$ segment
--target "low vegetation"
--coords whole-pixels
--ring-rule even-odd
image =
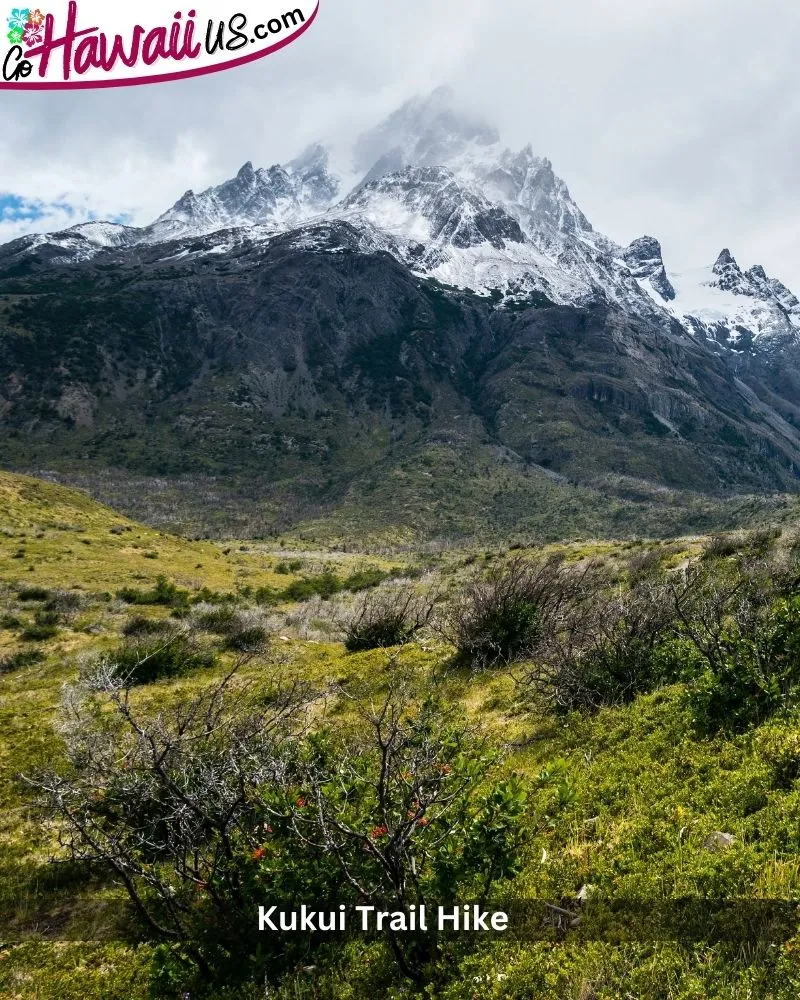
[[[359,599],[341,624],[345,639],[345,648],[350,652],[355,652],[399,646],[408,642],[428,624],[433,614],[435,601],[432,597],[419,595],[412,587],[386,587]]]
[[[14,998],[131,1000],[297,998],[584,998],[660,1000],[795,998],[800,990],[795,902],[800,892],[800,855],[795,818],[800,804],[800,548],[793,532],[767,530],[661,542],[585,542],[538,548],[409,551],[369,556],[259,544],[185,542],[132,524],[68,491],[24,482],[7,509],[0,551],[0,992]],[[389,928],[334,940],[324,933],[275,938],[256,930],[261,903],[371,905],[385,910],[450,900],[482,902],[513,914],[511,935],[403,935]]]

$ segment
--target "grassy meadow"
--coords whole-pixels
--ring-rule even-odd
[[[650,542],[588,540],[540,549],[413,547],[371,553],[305,549],[297,539],[237,542],[190,541],[142,526],[64,487],[0,472],[0,994],[16,1000],[144,1000],[187,996],[311,998],[555,998],[559,1000],[795,998],[800,992],[800,936],[791,902],[800,901],[800,706],[795,696],[794,566],[799,542],[792,527]],[[307,725],[349,733],[361,707],[377,704],[396,683],[458,711],[495,754],[481,786],[512,773],[523,791],[513,827],[521,836],[512,870],[495,891],[503,901],[537,900],[568,916],[568,927],[546,925],[528,938],[462,937],[428,956],[421,981],[401,974],[385,941],[354,939],[269,965],[267,979],[206,986],[190,972],[175,975],[161,940],[139,921],[118,878],[106,866],[68,859],[58,820],[41,810],[36,775],[68,767],[63,719],[65,691],[99,664],[141,664],[143,653],[156,672],[131,688],[131,702],[142,717],[169,716],[238,665],[234,683],[266,703],[278,686],[301,682],[315,693]],[[751,683],[738,703],[723,700],[739,681],[733,670],[756,645],[737,604],[726,605],[715,640],[728,650],[721,681],[687,645],[697,614],[647,654],[660,665],[647,682],[581,704],[574,693],[551,698],[531,677],[532,650],[490,662],[464,654],[437,622],[480,581],[502,578],[507,566],[550,559],[573,574],[594,566],[611,597],[684,578],[695,566],[722,580],[745,559],[787,582],[761,605],[783,672],[774,696]],[[353,650],[347,626],[370,599],[400,591],[431,601],[424,620],[400,646]],[[676,901],[734,901],[731,934],[712,934],[701,920],[665,932],[658,921]],[[619,899],[636,904],[615,911]]]

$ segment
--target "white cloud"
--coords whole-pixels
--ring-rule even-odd
[[[316,137],[352,137],[408,97],[448,81],[500,128],[506,140],[518,147],[530,140],[539,154],[548,155],[595,226],[624,242],[646,232],[662,239],[669,267],[693,266],[713,259],[724,244],[747,264],[758,261],[800,291],[800,246],[794,236],[800,220],[800,193],[796,181],[796,137],[800,132],[800,61],[795,57],[799,10],[785,1],[657,0],[507,0],[502,5],[490,0],[381,0],[323,0],[318,22],[299,42],[252,66],[197,80],[118,91],[45,94],[0,93],[2,189],[51,203],[67,200],[81,212],[103,216],[129,214],[136,223],[149,222],[190,187],[202,188],[232,175],[247,158],[264,165],[288,159]]]

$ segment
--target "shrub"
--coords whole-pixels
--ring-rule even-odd
[[[21,638],[25,641],[34,642],[43,642],[51,639],[58,635],[58,627],[54,625],[44,625],[32,624],[25,628],[21,634]]]
[[[267,648],[269,641],[269,634],[258,611],[252,612],[240,612],[236,614],[226,632],[225,646],[227,650],[245,654],[254,654],[263,652]]]
[[[728,730],[739,731],[762,722],[783,709],[792,707],[800,702],[800,597],[784,598],[768,603],[760,596],[742,594],[727,602],[705,603],[706,614],[684,621],[685,630],[700,656],[705,668],[688,686],[687,696],[696,724],[704,731]]]
[[[413,637],[430,619],[433,608],[433,600],[419,597],[411,588],[391,587],[369,593],[361,598],[350,615],[341,624],[345,637],[345,645],[349,653],[402,645],[410,641]]]
[[[191,604],[236,604],[239,600],[239,594],[211,591],[208,587],[204,587],[195,593],[191,600]]]
[[[36,642],[45,641],[55,637],[59,631],[58,627],[60,620],[60,616],[55,612],[41,610],[36,612],[34,619],[34,623],[26,627],[21,634],[21,638],[26,641],[32,641]]]
[[[277,793],[275,827],[294,844],[306,846],[297,852],[306,864],[319,854],[332,856],[334,879],[338,873],[342,892],[381,908],[400,910],[428,899],[451,900],[466,898],[485,901],[496,885],[514,878],[519,872],[527,824],[521,821],[527,806],[527,793],[516,774],[505,780],[492,779],[490,768],[496,759],[482,739],[465,722],[460,712],[431,697],[415,705],[402,690],[391,690],[382,703],[363,714],[355,733],[343,739],[333,732],[321,732],[300,749],[294,783]],[[407,940],[388,931],[388,939],[402,973],[419,983],[423,966],[438,950],[429,938]],[[275,870],[275,861],[267,856],[262,870],[267,876]],[[314,884],[313,868],[306,877]]]
[[[269,641],[269,634],[263,626],[255,625],[248,627],[244,627],[231,633],[226,639],[225,646],[227,650],[244,653],[250,653],[261,652],[265,650]]]
[[[687,686],[686,695],[698,729],[741,731],[800,701],[800,598],[797,594],[797,566],[773,559],[769,561],[751,555],[735,562],[710,569],[705,565],[689,569],[680,585],[671,584],[671,598],[676,620],[675,632],[681,644],[688,650],[692,668],[683,671]]]
[[[191,979],[191,969],[200,970],[207,990],[210,981],[225,985],[245,979],[259,960],[267,969],[278,948],[264,956],[253,917],[263,900],[263,888],[252,885],[253,853],[265,840],[270,817],[262,795],[264,787],[277,780],[290,745],[291,721],[306,702],[300,691],[277,693],[266,705],[243,697],[226,678],[170,711],[148,716],[131,702],[117,675],[103,666],[68,693],[61,722],[69,765],[65,772],[40,776],[38,783],[50,812],[60,822],[68,859],[91,864],[104,863],[116,877],[121,873],[137,912],[152,936],[178,947],[183,960],[181,983]]]
[[[182,632],[168,637],[147,639],[126,643],[108,656],[108,661],[115,669],[116,674],[131,686],[148,684],[160,679],[174,678],[186,675],[194,670],[212,667],[217,660],[213,651],[203,650]]]
[[[299,602],[306,601],[318,596],[325,600],[329,599],[342,590],[341,580],[332,572],[327,571],[316,576],[302,579],[291,584],[286,588],[282,595],[285,600]]]
[[[518,556],[505,564],[491,569],[487,576],[476,575],[463,593],[451,604],[440,627],[443,637],[456,647],[459,657],[479,666],[511,662],[530,657],[543,635],[568,605],[583,598],[590,567],[582,571],[569,570],[558,558],[536,564]]]
[[[342,589],[353,593],[376,588],[382,583],[389,579],[391,574],[377,568],[369,567],[357,570],[344,580],[342,585]]]
[[[206,990],[248,981],[263,986],[326,946],[326,934],[260,936],[254,916],[268,886],[270,902],[296,909],[298,900],[328,900],[400,910],[428,899],[486,899],[495,887],[517,875],[528,823],[522,822],[528,798],[519,778],[493,775],[495,757],[457,711],[430,699],[419,705],[404,693],[391,691],[377,708],[359,714],[353,729],[305,732],[309,696],[302,689],[276,693],[267,703],[226,679],[170,712],[147,717],[112,678],[100,676],[69,692],[61,722],[68,762],[63,772],[46,774],[35,780],[72,861],[103,862],[119,875],[145,924],[197,970]],[[427,936],[411,940],[383,929],[399,968],[419,984],[425,963],[440,956],[439,945]],[[182,989],[190,978],[184,965]]]
[[[20,590],[16,598],[22,602],[44,602],[50,600],[51,594],[49,590],[39,587],[28,587]]]
[[[622,704],[666,681],[674,680],[682,669],[679,651],[670,642],[674,632],[675,612],[670,600],[671,594],[666,585],[644,580],[626,592],[598,593],[590,604],[583,605],[545,636],[536,653],[535,664],[527,675],[527,681],[534,691],[560,710],[596,709],[602,706]]]
[[[152,590],[144,590],[127,587],[120,589],[117,593],[118,598],[127,603],[137,605],[163,605],[177,608],[189,606],[189,592],[181,589],[167,579],[164,575],[157,576],[156,585]]]
[[[627,562],[627,569],[630,582],[634,583],[657,576],[661,566],[661,552],[657,549],[649,549],[632,555]]]
[[[4,657],[0,657],[0,674],[11,673],[24,668],[38,664],[44,660],[44,654],[38,650],[24,650]]]
[[[762,529],[754,529],[746,533],[743,540],[744,546],[750,555],[757,557],[766,555],[774,546],[776,541],[781,537],[782,533],[781,528],[764,528]]]
[[[196,620],[198,628],[219,635],[229,634],[235,627],[237,620],[237,612],[233,607],[227,606],[204,611],[198,615]]]
[[[151,636],[165,633],[173,630],[173,626],[167,621],[149,618],[139,615],[131,618],[125,625],[122,630],[122,634],[127,637],[131,638],[143,636]]]
[[[528,795],[518,777],[498,778],[491,769],[497,759],[457,711],[429,698],[419,706],[403,692],[391,692],[377,708],[359,714],[353,730],[303,733],[308,697],[302,689],[276,693],[267,705],[223,681],[170,712],[148,717],[139,711],[118,684],[95,678],[71,692],[61,724],[69,764],[64,773],[42,775],[37,782],[73,861],[103,861],[123,879],[140,916],[200,971],[206,986],[268,979],[297,964],[325,944],[326,935],[260,936],[253,916],[269,885],[269,900],[293,908],[299,900],[326,899],[398,910],[431,899],[487,898],[495,886],[516,876],[528,824],[522,822]],[[400,969],[419,983],[424,964],[437,956],[439,946],[426,935],[413,941],[384,930]]]
[[[717,534],[711,537],[702,552],[701,557],[704,560],[711,560],[724,558],[736,554],[740,549],[742,545],[741,540],[733,536]]]
[[[197,628],[225,637],[224,647],[228,650],[245,653],[254,653],[263,651],[267,646],[269,637],[259,612],[241,612],[229,606],[202,611],[197,618]]]
[[[72,621],[77,613],[81,608],[83,604],[83,598],[81,594],[70,591],[57,590],[52,592],[45,606],[45,610],[54,614],[65,620]]]
[[[283,598],[282,592],[273,587],[261,587],[256,590],[254,597],[257,604],[264,606],[273,606],[279,604]]]
[[[289,575],[300,571],[303,567],[303,562],[300,560],[293,560],[289,562],[283,561],[278,564],[275,571],[277,574],[284,575]]]

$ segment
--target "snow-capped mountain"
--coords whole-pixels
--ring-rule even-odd
[[[258,245],[291,234],[298,247],[337,250],[334,234],[346,231],[363,252],[389,252],[418,275],[485,295],[496,290],[513,299],[539,292],[557,304],[580,305],[603,298],[627,311],[667,325],[678,322],[691,334],[735,351],[800,339],[800,303],[791,291],[757,265],[743,272],[726,249],[707,270],[674,273],[666,269],[659,241],[646,235],[625,248],[594,229],[546,158],[538,157],[530,146],[514,152],[502,145],[496,130],[457,108],[452,93],[442,87],[427,98],[412,100],[357,141],[350,154],[351,172],[333,170],[331,152],[318,143],[290,163],[257,169],[249,162],[229,181],[200,193],[189,191],[151,225],[139,230],[107,223],[89,223],[60,233],[22,238],[4,248],[4,257],[35,255],[64,264],[106,253],[136,252],[136,247],[165,245],[164,255],[224,253],[241,244]]]
[[[190,235],[202,235],[225,229],[248,227],[255,225],[281,230],[293,228],[323,211],[332,204],[340,189],[340,180],[328,171],[328,151],[317,143],[287,165],[255,169],[251,162],[245,163],[235,178],[199,194],[190,190],[170,209],[145,230],[142,240],[153,243],[163,242]]]
[[[711,268],[672,275],[675,297],[668,307],[679,320],[710,337],[727,340],[738,349],[751,346],[755,337],[766,337],[774,342],[787,338],[795,339],[800,328],[800,301],[778,280],[767,276],[763,268],[757,265],[743,272],[729,250],[725,248]]]

